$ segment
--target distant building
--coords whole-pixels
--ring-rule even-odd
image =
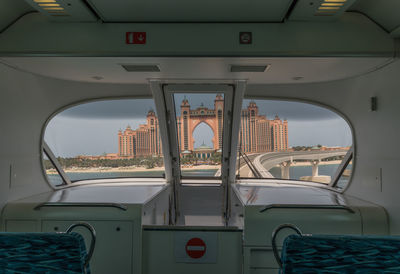
[[[121,129],[118,133],[118,154],[120,157],[131,158],[146,156],[157,156],[162,154],[161,139],[159,132],[158,119],[155,114],[154,110],[150,110],[147,115],[147,123],[139,125],[139,128],[134,130],[129,126],[122,133]]]
[[[82,160],[112,160],[119,159],[119,157],[117,153],[106,153],[108,154],[92,156],[93,155],[79,155],[75,158]]]
[[[273,120],[268,120],[265,116],[259,115],[257,106],[255,102],[251,102],[247,108],[242,110],[241,119],[241,127],[239,139],[239,143],[242,151],[249,153],[279,151],[288,151],[288,123],[286,120],[282,121],[277,115]],[[192,109],[189,102],[186,98],[181,101],[180,112],[177,118],[177,129],[179,146],[182,155],[193,153],[198,153],[198,151],[194,146],[193,132],[199,124],[205,123],[213,130],[212,147],[207,149],[210,156],[212,152],[221,152],[222,148],[222,142],[224,106],[224,100],[222,95],[217,95],[214,101],[214,108],[210,109],[201,104],[198,108]],[[132,158],[136,157],[160,155],[162,154],[161,140],[158,125],[158,120],[154,111],[150,110],[147,115],[147,123],[140,125],[138,129],[133,129],[129,126],[123,131],[118,131],[118,156],[122,158]]]
[[[196,128],[199,124],[204,123],[208,125],[212,129],[213,133],[212,144],[213,142],[213,148],[215,151],[222,148],[223,115],[224,104],[224,100],[222,95],[217,95],[214,101],[214,109],[210,109],[202,105],[195,109],[191,109],[189,102],[186,98],[182,101],[181,106],[180,116],[177,116],[177,126],[179,145],[181,151],[186,151],[184,150],[193,151],[194,149],[194,142],[193,133]]]
[[[239,146],[243,152],[250,153],[282,151],[286,151],[289,149],[288,142],[288,124],[287,120],[282,121],[277,114],[273,120],[268,120],[264,115],[259,115],[257,106],[255,102],[250,102],[247,108],[242,110],[241,117],[241,126],[239,140]]]
[[[322,151],[328,151],[343,150],[348,150],[352,147],[349,146],[345,147],[338,147],[340,146],[335,147],[331,147],[321,146],[320,149]]]
[[[210,158],[215,151],[213,148],[208,146],[203,143],[202,145],[197,148],[194,148],[193,153],[195,156],[196,157],[199,159],[205,160]]]

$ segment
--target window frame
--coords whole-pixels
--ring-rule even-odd
[[[354,171],[356,167],[356,162],[355,158],[356,152],[356,142],[353,125],[350,121],[347,116],[335,108],[317,101],[309,100],[295,97],[293,98],[274,96],[249,95],[245,92],[242,100],[262,100],[279,101],[294,102],[312,105],[323,108],[330,111],[334,113],[344,120],[349,127],[351,134],[352,144],[349,150],[340,164],[334,176],[329,184],[325,184],[316,182],[304,181],[307,185],[311,184],[315,184],[315,188],[316,187],[326,188],[338,193],[344,193],[349,187],[352,182]],[[295,181],[301,183],[302,181],[291,179],[269,178],[255,178],[237,177],[236,172],[237,171],[235,168],[235,183],[246,183],[246,181],[250,181],[252,183],[257,182],[256,184],[262,183],[261,180],[270,181],[280,181],[283,183],[289,181]],[[350,162],[352,162],[352,167],[350,176],[348,181],[346,185],[342,188],[336,187],[337,183]],[[342,168],[343,165],[343,169],[339,174],[339,168]],[[243,107],[243,103],[240,107],[240,111]],[[236,168],[239,161],[236,161]],[[240,124],[240,118],[239,121]]]
[[[230,150],[225,147],[231,147],[232,138],[226,132],[232,132],[232,127],[233,117],[232,113],[234,101],[234,96],[235,86],[228,84],[190,84],[186,85],[174,84],[164,85],[163,90],[167,115],[167,122],[169,126],[168,132],[169,138],[171,141],[170,147],[175,159],[175,177],[179,177],[180,184],[184,185],[186,180],[190,181],[193,180],[200,181],[204,180],[206,185],[210,185],[205,181],[212,179],[221,181],[219,185],[223,185],[224,178],[228,178]],[[222,141],[221,166],[221,176],[216,177],[202,176],[182,176],[180,158],[180,148],[178,139],[178,135],[174,94],[214,94],[219,93],[224,94],[224,105],[223,120]]]
[[[68,109],[78,106],[90,103],[109,101],[132,100],[139,100],[143,99],[152,100],[156,114],[158,117],[157,108],[155,105],[155,99],[152,94],[143,95],[131,96],[124,96],[112,97],[108,96],[99,98],[93,98],[76,101],[72,103],[63,106],[58,109],[51,114],[46,120],[42,127],[41,132],[41,137],[39,158],[44,177],[47,183],[51,188],[56,189],[60,189],[77,186],[84,184],[94,184],[93,180],[94,181],[99,181],[99,183],[104,183],[104,180],[109,180],[125,182],[127,180],[132,180],[151,179],[150,185],[154,185],[154,180],[160,180],[160,182],[165,183],[165,175],[166,171],[165,160],[165,147],[163,141],[166,138],[161,138],[162,142],[162,149],[164,165],[165,170],[163,176],[157,177],[124,177],[102,178],[96,178],[77,180],[71,180],[62,168],[57,158],[52,151],[45,141],[45,136],[46,130],[51,120],[59,114]],[[57,172],[65,183],[56,186],[50,182],[47,175],[44,160],[43,154],[44,152],[54,166],[56,162],[64,176],[61,175],[59,169],[55,168]],[[160,129],[160,136],[162,133]],[[86,181],[91,181],[87,183]],[[52,156],[48,155],[51,154]]]

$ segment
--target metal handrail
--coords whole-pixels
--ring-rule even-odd
[[[278,232],[285,228],[289,228],[295,231],[298,235],[303,236],[303,235],[300,229],[296,226],[292,224],[288,223],[287,224],[283,224],[277,227],[272,233],[272,247],[274,256],[280,268],[282,268],[282,263],[277,247],[276,243],[276,239]]]
[[[354,214],[355,212],[353,209],[347,206],[343,205],[328,205],[308,204],[310,205],[304,204],[272,204],[266,206],[258,212],[262,213],[268,210],[277,208],[278,209],[332,209],[345,210],[349,212],[350,213]]]
[[[66,231],[66,233],[70,233],[76,227],[84,227],[89,230],[92,239],[91,240],[90,247],[84,262],[84,269],[86,273],[86,269],[92,256],[94,251],[96,240],[96,232],[93,226],[86,222],[79,222],[72,224]]]
[[[56,202],[46,202],[40,204],[35,207],[34,206],[34,210],[39,210],[44,207],[111,207],[126,211],[128,209],[127,206],[119,203],[76,203]]]

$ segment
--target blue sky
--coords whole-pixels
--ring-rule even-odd
[[[50,122],[46,130],[45,139],[55,154],[62,157],[72,157],[78,155],[96,155],[104,153],[116,153],[118,149],[117,135],[119,129],[125,129],[128,124],[134,129],[145,122],[147,112],[151,109],[155,109],[153,99],[125,99],[93,102],[73,107],[55,116]],[[305,145],[309,146],[318,144],[330,146],[346,146],[351,145],[351,130],[345,121],[332,111],[313,105],[298,102],[267,100],[254,100],[259,107],[259,113],[272,120],[276,114],[282,119],[288,119],[289,141],[289,146]],[[191,94],[186,95],[192,108],[197,108],[202,104],[207,107],[213,108],[215,94]],[[212,131],[206,124],[200,124],[194,132],[195,148],[203,143],[211,146]],[[185,94],[175,94],[175,100],[179,111],[179,106]],[[243,109],[251,101],[246,99],[243,103]]]

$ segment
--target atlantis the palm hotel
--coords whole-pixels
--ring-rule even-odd
[[[191,109],[189,102],[186,98],[181,102],[180,115],[177,119],[178,138],[182,156],[190,154],[199,155],[199,150],[203,151],[200,154],[201,158],[208,157],[214,152],[220,152],[222,148],[223,99],[221,95],[217,95],[214,101],[214,108],[210,109],[202,105],[196,109]],[[242,109],[241,118],[240,145],[241,152],[250,153],[284,151],[288,150],[288,124],[287,120],[282,121],[276,114],[274,119],[270,120],[265,116],[259,115],[257,106],[255,102],[250,102],[246,109]],[[130,158],[161,155],[162,153],[160,136],[158,126],[158,120],[154,111],[150,110],[147,115],[147,123],[141,125],[136,129],[132,129],[129,125],[124,131],[120,130],[118,133],[118,158]],[[193,131],[200,123],[206,123],[213,130],[213,147],[207,147],[203,145],[198,148],[194,147]]]

